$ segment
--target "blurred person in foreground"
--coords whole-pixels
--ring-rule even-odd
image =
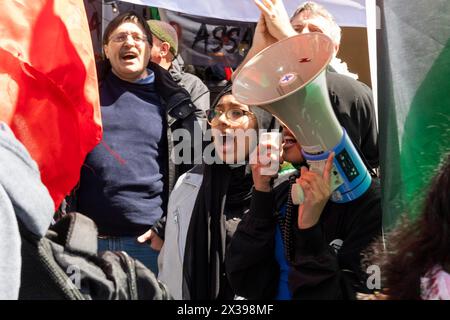
[[[450,162],[450,153],[442,158],[442,163],[430,183],[428,188],[425,192],[426,196],[421,206],[421,214],[414,220],[402,218],[394,229],[387,235],[385,240],[381,239],[368,249],[366,253],[366,264],[379,266],[381,273],[381,284],[384,289],[378,295],[361,295],[360,299],[425,300],[450,300]]]

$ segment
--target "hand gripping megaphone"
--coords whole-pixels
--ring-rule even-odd
[[[361,196],[369,187],[371,183],[371,176],[345,130],[338,121],[333,111],[329,97],[326,83],[325,70],[333,56],[333,43],[329,37],[320,33],[308,33],[296,35],[280,41],[265,49],[248,61],[242,68],[235,78],[232,89],[234,97],[241,103],[252,106],[260,107],[276,116],[294,135],[302,147],[302,154],[312,169],[323,168],[330,153],[334,151],[335,155],[330,184],[333,191],[331,198],[333,202],[342,203],[351,201]]]

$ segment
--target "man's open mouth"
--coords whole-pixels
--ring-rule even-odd
[[[137,58],[138,56],[139,55],[133,52],[127,52],[121,55],[121,59],[122,59],[126,61],[130,61]]]

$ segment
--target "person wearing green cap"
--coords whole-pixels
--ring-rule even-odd
[[[166,22],[158,20],[148,20],[147,22],[152,34],[152,46],[150,54],[150,60],[165,69],[168,70],[173,79],[178,85],[186,90],[190,96],[192,102],[197,109],[196,114],[199,119],[206,119],[206,112],[209,108],[210,104],[210,93],[208,87],[196,76],[184,71],[184,62],[179,54],[178,47],[178,36],[174,27]],[[194,165],[195,159],[189,163],[183,163],[175,166],[175,172],[170,174],[171,176],[178,177],[192,168]],[[173,123],[177,120],[172,118],[169,113],[169,123]],[[196,150],[192,150],[191,153],[194,154]],[[174,187],[172,183],[170,187]]]
[[[210,93],[208,87],[196,76],[184,71],[184,62],[178,53],[178,36],[174,27],[166,22],[158,20],[148,20],[147,22],[152,33],[153,46],[151,50],[151,60],[159,65],[169,71],[173,78],[179,85],[187,90],[191,96],[191,99],[195,106],[200,110],[205,111],[209,109],[210,101]]]

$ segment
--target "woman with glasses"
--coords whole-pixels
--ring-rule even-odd
[[[195,110],[186,91],[177,85],[166,70],[150,62],[151,34],[148,25],[145,20],[134,12],[125,12],[113,19],[105,30],[103,38],[104,59],[101,64],[99,75],[100,84],[99,88],[103,130],[103,139],[86,158],[81,172],[80,185],[76,192],[76,200],[69,204],[70,208],[90,217],[98,226],[99,237],[98,250],[123,250],[157,273],[157,251],[137,242],[136,238],[150,228],[166,211],[169,186],[169,150],[167,114],[175,111],[183,114],[183,123],[195,124]],[[170,106],[177,105],[177,109]]]
[[[231,92],[231,86],[227,86],[216,99],[208,113],[208,121],[213,132],[213,144],[216,155],[216,163],[199,165],[180,177],[170,196],[164,238],[164,244],[160,253],[159,262],[160,271],[159,278],[167,284],[172,295],[177,299],[209,300],[214,299],[233,299],[234,295],[225,276],[224,264],[226,247],[229,242],[240,219],[249,209],[252,185],[251,173],[248,163],[249,155],[256,146],[256,129],[268,129],[274,126],[276,120],[269,114],[260,110],[254,110],[236,101]],[[244,144],[240,143],[236,135],[237,130],[245,133]]]

